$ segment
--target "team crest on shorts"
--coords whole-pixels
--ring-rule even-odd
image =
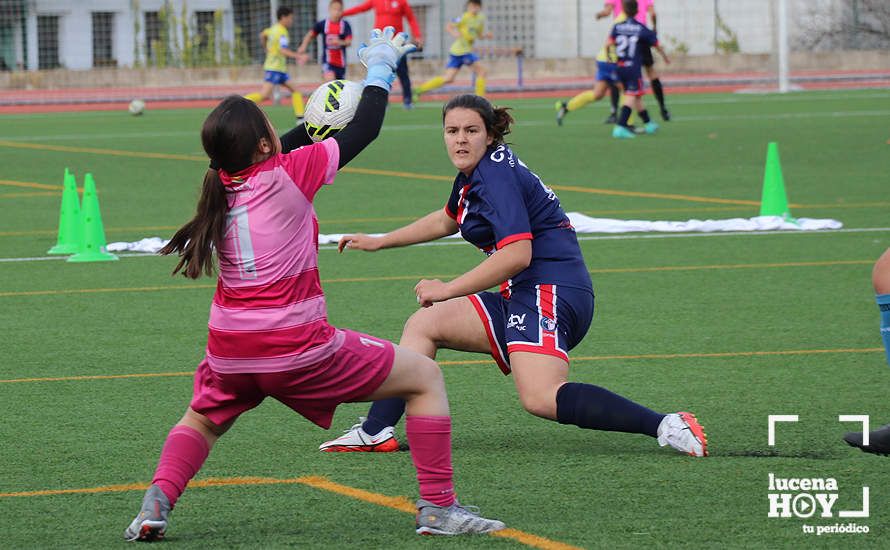
[[[542,317],[541,320],[540,325],[543,330],[547,332],[553,332],[556,330],[557,324],[554,320],[547,317]]]

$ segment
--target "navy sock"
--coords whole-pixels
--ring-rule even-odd
[[[881,326],[880,328],[888,364],[890,366],[890,294],[882,294],[876,296],[876,301],[880,309],[881,315]]]
[[[377,434],[386,427],[391,426],[395,426],[404,413],[406,405],[404,400],[400,398],[391,398],[374,402],[369,410],[368,417],[362,425],[362,429],[368,434],[373,436]]]
[[[562,424],[572,424],[582,428],[644,434],[657,438],[657,428],[665,415],[658,413],[598,386],[578,383],[566,383],[558,390],[556,398],[557,406],[557,421]]]
[[[619,126],[627,127],[629,118],[631,114],[631,108],[628,106],[622,106],[621,109],[618,121]]]
[[[639,110],[638,114],[643,122],[644,124],[650,122],[650,118],[646,109],[644,109],[640,111]]]
[[[655,79],[650,82],[652,86],[654,94],[660,106],[661,110],[665,110],[665,106],[664,95],[663,87],[660,79]]]
[[[618,106],[620,98],[620,92],[617,86],[613,83],[609,83],[610,93],[610,97],[611,109],[612,115],[617,114]]]

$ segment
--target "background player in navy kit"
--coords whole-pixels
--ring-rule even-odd
[[[627,126],[632,108],[636,110],[645,125],[646,133],[652,134],[657,131],[658,125],[650,119],[643,103],[642,96],[644,94],[641,69],[643,48],[641,46],[645,44],[657,49],[667,64],[671,62],[658,42],[657,35],[643,24],[634,19],[637,12],[637,0],[623,0],[623,7],[627,20],[614,24],[607,43],[614,44],[617,58],[617,74],[624,88],[624,96],[617,124],[613,130],[613,138],[634,138],[636,134]]]
[[[336,79],[344,79],[346,70],[346,48],[352,44],[352,32],[350,24],[342,19],[343,5],[341,0],[331,0],[329,7],[329,15],[327,19],[316,22],[312,29],[306,33],[297,51],[300,55],[305,56],[307,48],[311,40],[318,36],[322,36],[322,65],[323,77],[326,81]]]
[[[488,257],[473,269],[451,281],[421,280],[415,287],[417,302],[423,307],[408,319],[399,344],[432,358],[440,348],[491,354],[506,375],[511,372],[523,407],[533,415],[584,428],[645,434],[694,457],[708,454],[705,434],[692,413],[660,414],[598,386],[568,382],[569,352],[585,336],[593,316],[594,300],[592,285],[574,230],[553,191],[531,172],[503,141],[513,121],[506,108],[495,109],[481,96],[463,95],[451,99],[443,110],[444,139],[451,162],[459,170],[446,206],[406,226],[379,237],[357,234],[343,236],[339,247],[371,251],[434,240],[461,231],[462,237],[485,252]],[[364,426],[356,425],[340,438],[322,445],[321,450],[340,451],[397,450],[391,429],[405,410],[402,400],[376,401]],[[501,283],[502,292],[485,292]]]

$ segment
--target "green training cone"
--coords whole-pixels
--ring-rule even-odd
[[[60,209],[57,243],[46,253],[54,255],[68,255],[78,253],[80,245],[81,217],[80,201],[78,195],[76,181],[74,176],[66,167],[63,183],[63,191]]]
[[[95,183],[91,174],[87,173],[84,179],[83,203],[81,213],[81,239],[78,253],[68,258],[67,262],[83,262],[114,261],[119,260],[117,256],[107,252],[103,223],[101,217]]]
[[[794,221],[789,209],[777,144],[776,142],[769,142],[768,147],[763,184],[761,203],[760,216],[778,216],[790,221]]]

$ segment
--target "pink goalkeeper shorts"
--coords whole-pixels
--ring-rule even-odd
[[[344,343],[333,355],[313,365],[282,372],[247,374],[218,373],[212,370],[204,358],[195,372],[193,396],[190,407],[197,412],[204,415],[217,425],[223,425],[258,405],[268,396],[276,399],[314,423],[326,429],[330,427],[335,409],[340,403],[360,401],[378,389],[390,373],[394,357],[394,348],[391,342],[349,330],[339,329],[345,333]]]

